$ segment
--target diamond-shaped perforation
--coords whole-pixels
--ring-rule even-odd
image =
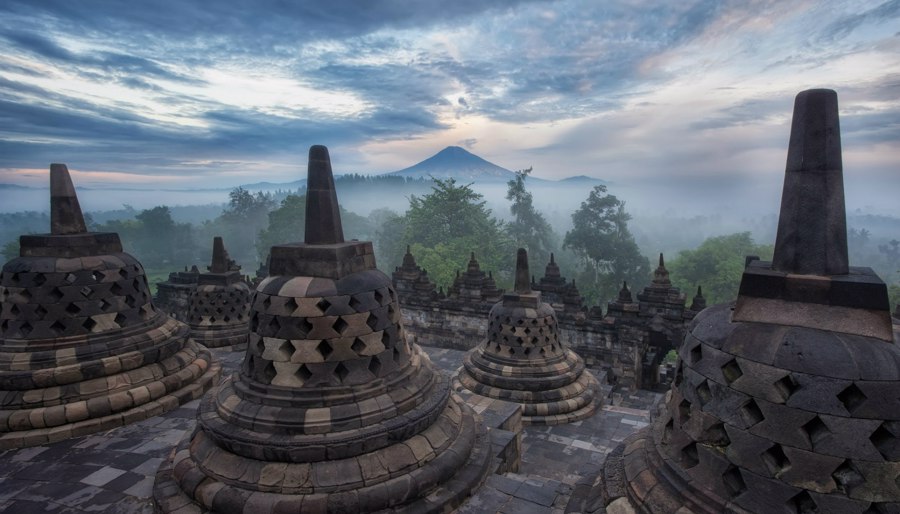
[[[865,482],[865,478],[863,476],[850,459],[845,459],[835,470],[831,475],[840,491],[845,494],[849,494],[858,486]]]
[[[345,320],[339,317],[333,322],[332,326],[333,330],[342,335],[349,325]]]
[[[96,327],[97,323],[93,318],[89,317],[85,319],[86,320],[82,323],[82,327],[86,329],[89,333],[90,332]]]
[[[119,282],[115,282],[110,288],[110,291],[113,295],[120,296],[124,293],[124,289],[122,287]]]
[[[281,354],[286,360],[290,360],[290,359],[294,352],[295,348],[289,340],[285,340],[279,346],[278,350]]]
[[[317,352],[321,354],[323,358],[323,360],[327,360],[329,355],[333,354],[333,348],[330,343],[326,340],[322,340],[316,347]]]
[[[104,280],[105,276],[102,272],[94,270],[91,274],[92,279],[96,282],[101,282]]]
[[[722,478],[726,489],[732,498],[736,497],[746,491],[747,487],[743,479],[740,469],[733,465],[730,465],[723,474]]]
[[[368,365],[368,369],[375,377],[379,377],[382,367],[381,359],[377,356],[372,356]]]
[[[773,476],[778,476],[789,468],[791,464],[780,444],[774,444],[760,455],[763,462],[766,467]]]
[[[341,362],[339,362],[334,371],[334,375],[338,378],[342,384],[349,374],[349,369]]]
[[[790,373],[777,381],[773,385],[779,394],[785,402],[799,389],[799,385]]]
[[[74,316],[80,313],[82,310],[77,304],[73,303],[69,303],[66,307],[65,311],[71,315]]]
[[[728,446],[731,442],[724,425],[722,422],[717,422],[712,425],[701,434],[700,441],[709,444],[722,447]]]
[[[67,273],[64,278],[65,282],[69,284],[73,284],[77,280],[77,276],[75,274],[71,273]]]
[[[680,452],[681,462],[682,466],[687,469],[691,468],[697,465],[699,461],[697,446],[695,442],[691,442],[683,447]]]
[[[101,299],[98,303],[98,308],[103,312],[107,312],[110,308],[112,305],[110,302],[105,299]]]
[[[125,326],[127,322],[127,317],[125,316],[120,312],[118,313],[117,313],[114,319],[114,322],[121,327]]]
[[[743,373],[736,359],[733,358],[721,366],[721,370],[724,378],[727,384],[731,384],[738,379],[743,375]]]
[[[682,399],[678,406],[679,416],[679,422],[683,425],[688,422],[691,416],[690,410],[691,403],[685,399]]]
[[[285,308],[289,315],[295,311],[298,307],[299,306],[296,301],[296,299],[292,297],[289,297],[285,302]]]
[[[358,354],[362,353],[367,347],[366,343],[357,337],[354,340],[351,346],[351,349]]]
[[[701,406],[705,405],[712,399],[712,394],[707,380],[705,380],[700,384],[696,387],[696,393],[699,399]]]
[[[864,393],[853,383],[851,384],[839,393],[838,393],[837,397],[847,411],[851,414],[858,408],[868,399]]]
[[[263,371],[263,375],[266,381],[266,383],[270,384],[277,374],[277,371],[274,366],[273,362],[269,361],[266,365]]]
[[[362,304],[356,297],[351,295],[349,300],[348,302],[348,306],[354,310],[356,312],[360,312],[360,309],[359,309]]]
[[[44,305],[39,305],[35,308],[34,312],[39,318],[43,319],[46,315],[49,312],[42,306]]]
[[[322,298],[316,303],[316,307],[324,314],[325,314],[332,304],[326,298]]]
[[[58,336],[63,334],[66,330],[66,326],[58,320],[57,320],[49,326],[50,330],[54,332]]]
[[[313,325],[309,322],[307,318],[304,317],[299,319],[296,323],[296,327],[300,332],[300,337],[305,339],[313,329]]]
[[[900,432],[900,422],[892,421],[885,421],[870,435],[869,439],[882,456],[889,461],[895,461],[900,460],[900,440],[895,434]]]
[[[789,499],[786,503],[787,508],[792,512],[799,514],[811,514],[819,512],[818,506],[810,495],[806,490],[802,490],[801,492]]]
[[[740,407],[740,415],[748,426],[752,426],[764,420],[765,418],[758,404],[752,399],[750,399]]]
[[[59,301],[63,298],[64,294],[59,288],[55,287],[47,294],[54,303],[60,302]]]
[[[295,376],[300,379],[303,384],[312,377],[312,373],[305,364],[299,367],[295,373]]]
[[[126,279],[130,276],[129,275],[127,268],[123,268],[119,269],[118,273],[122,279]]]
[[[33,328],[31,324],[26,321],[19,326],[19,331],[23,336],[27,336],[32,332]]]
[[[21,311],[18,305],[14,303],[10,308],[10,313],[14,316],[18,316],[21,312]]]
[[[831,432],[819,416],[815,416],[802,426],[801,429],[809,440],[813,447],[827,437]]]
[[[277,317],[272,316],[268,324],[267,331],[270,334],[274,336],[276,334],[281,330],[281,325]]]
[[[703,356],[702,353],[702,345],[700,344],[695,345],[690,351],[691,364],[695,364],[701,360]]]

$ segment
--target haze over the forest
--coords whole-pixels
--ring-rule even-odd
[[[899,2],[875,0],[786,0],[653,2],[576,0],[484,2],[293,2],[222,0],[201,8],[186,2],[83,2],[6,0],[0,6],[0,184],[43,185],[49,162],[67,162],[80,186],[103,187],[116,184],[155,189],[227,188],[254,182],[290,182],[302,176],[306,150],[312,143],[329,145],[337,172],[373,174],[402,169],[448,146],[461,146],[511,171],[534,166],[533,178],[556,179],[581,174],[609,181],[634,210],[716,211],[777,204],[794,93],[812,87],[833,87],[840,94],[848,204],[853,209],[891,210],[900,181],[900,71]],[[19,193],[1,190],[0,203],[15,202]],[[165,193],[167,203],[188,202],[180,193]]]

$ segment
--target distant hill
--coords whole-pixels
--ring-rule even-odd
[[[568,177],[555,182],[558,184],[575,185],[588,184],[597,185],[604,184],[608,184],[608,182],[601,179],[591,177],[584,175],[579,175],[577,176]]]
[[[458,146],[448,146],[433,156],[407,168],[384,174],[385,175],[415,178],[427,178],[432,177],[442,179],[453,178],[463,182],[473,181],[486,182],[505,182],[515,177],[514,172],[499,166],[473,154]]]
[[[298,180],[286,183],[281,183],[261,182],[241,185],[242,189],[255,191],[258,190],[275,190],[279,189],[284,190],[297,190],[306,187],[307,179]]]

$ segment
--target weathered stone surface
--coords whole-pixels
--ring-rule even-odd
[[[251,291],[239,273],[240,268],[229,258],[221,237],[216,237],[214,241],[212,261],[208,273],[196,274],[196,284],[190,289],[187,322],[191,329],[191,338],[210,348],[226,348],[234,350],[242,350],[246,348],[249,332]]]
[[[595,398],[596,380],[585,368],[583,360],[565,346],[558,336],[558,324],[553,308],[541,301],[540,292],[531,292],[527,269],[527,254],[524,249],[519,249],[517,257],[516,286],[514,292],[504,294],[503,299],[492,308],[489,317],[487,338],[477,347],[467,354],[455,378],[459,385],[479,395],[522,404],[524,424],[556,424],[577,421],[593,414],[597,407]]]
[[[873,273],[848,266],[836,99],[835,92],[815,90],[797,96],[774,264],[749,259],[733,314],[726,304],[706,309],[696,317],[679,353],[680,364],[666,408],[650,428],[635,435],[618,470],[603,470],[606,475],[626,474],[626,495],[611,497],[600,487],[593,488],[586,503],[602,507],[626,499],[635,510],[651,513],[674,512],[676,504],[695,512],[889,512],[900,500],[900,421],[897,414],[900,409],[900,337],[884,319],[888,317],[886,289]],[[595,483],[606,483],[602,475]]]
[[[434,370],[427,356],[405,338],[397,295],[388,278],[375,268],[371,242],[343,242],[327,149],[314,146],[310,152],[310,185],[314,208],[307,215],[306,242],[273,246],[268,277],[259,283],[250,309],[248,342],[242,370],[200,403],[197,432],[188,435],[157,476],[156,499],[166,513],[171,498],[186,499],[197,508],[239,513],[262,501],[280,508],[299,505],[302,512],[369,512],[400,508],[412,512],[441,512],[460,504],[482,481],[490,466],[490,441],[481,421],[457,395],[451,394],[447,377]],[[195,487],[194,478],[199,475],[203,484],[222,484],[214,497]],[[206,275],[201,274],[197,291],[202,292]]]
[[[4,399],[0,419],[6,420],[0,427],[0,449],[38,443],[104,430],[163,412],[199,396],[217,380],[220,366],[212,362],[208,349],[188,339],[188,328],[155,309],[141,263],[122,250],[117,234],[87,233],[75,191],[65,165],[55,164],[51,166],[51,234],[23,237],[21,256],[5,264],[0,279],[0,392]]]

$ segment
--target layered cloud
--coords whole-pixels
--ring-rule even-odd
[[[405,167],[451,144],[463,144],[508,169],[534,166],[534,175],[551,179],[584,173],[612,180],[686,184],[732,177],[739,181],[782,171],[793,94],[808,87],[833,87],[840,93],[847,164],[879,177],[898,169],[900,130],[900,1],[738,1],[696,0],[680,2],[570,0],[485,2],[479,0],[403,2],[260,2],[224,0],[200,7],[191,2],[41,1],[6,0],[0,10],[0,182],[28,182],[13,170],[39,168],[51,161],[66,161],[76,168],[121,180],[121,173],[158,177],[161,183],[176,174],[195,178],[195,185],[214,178],[221,184],[292,180],[302,168],[306,147],[318,143],[329,145],[340,171],[383,172]]]

